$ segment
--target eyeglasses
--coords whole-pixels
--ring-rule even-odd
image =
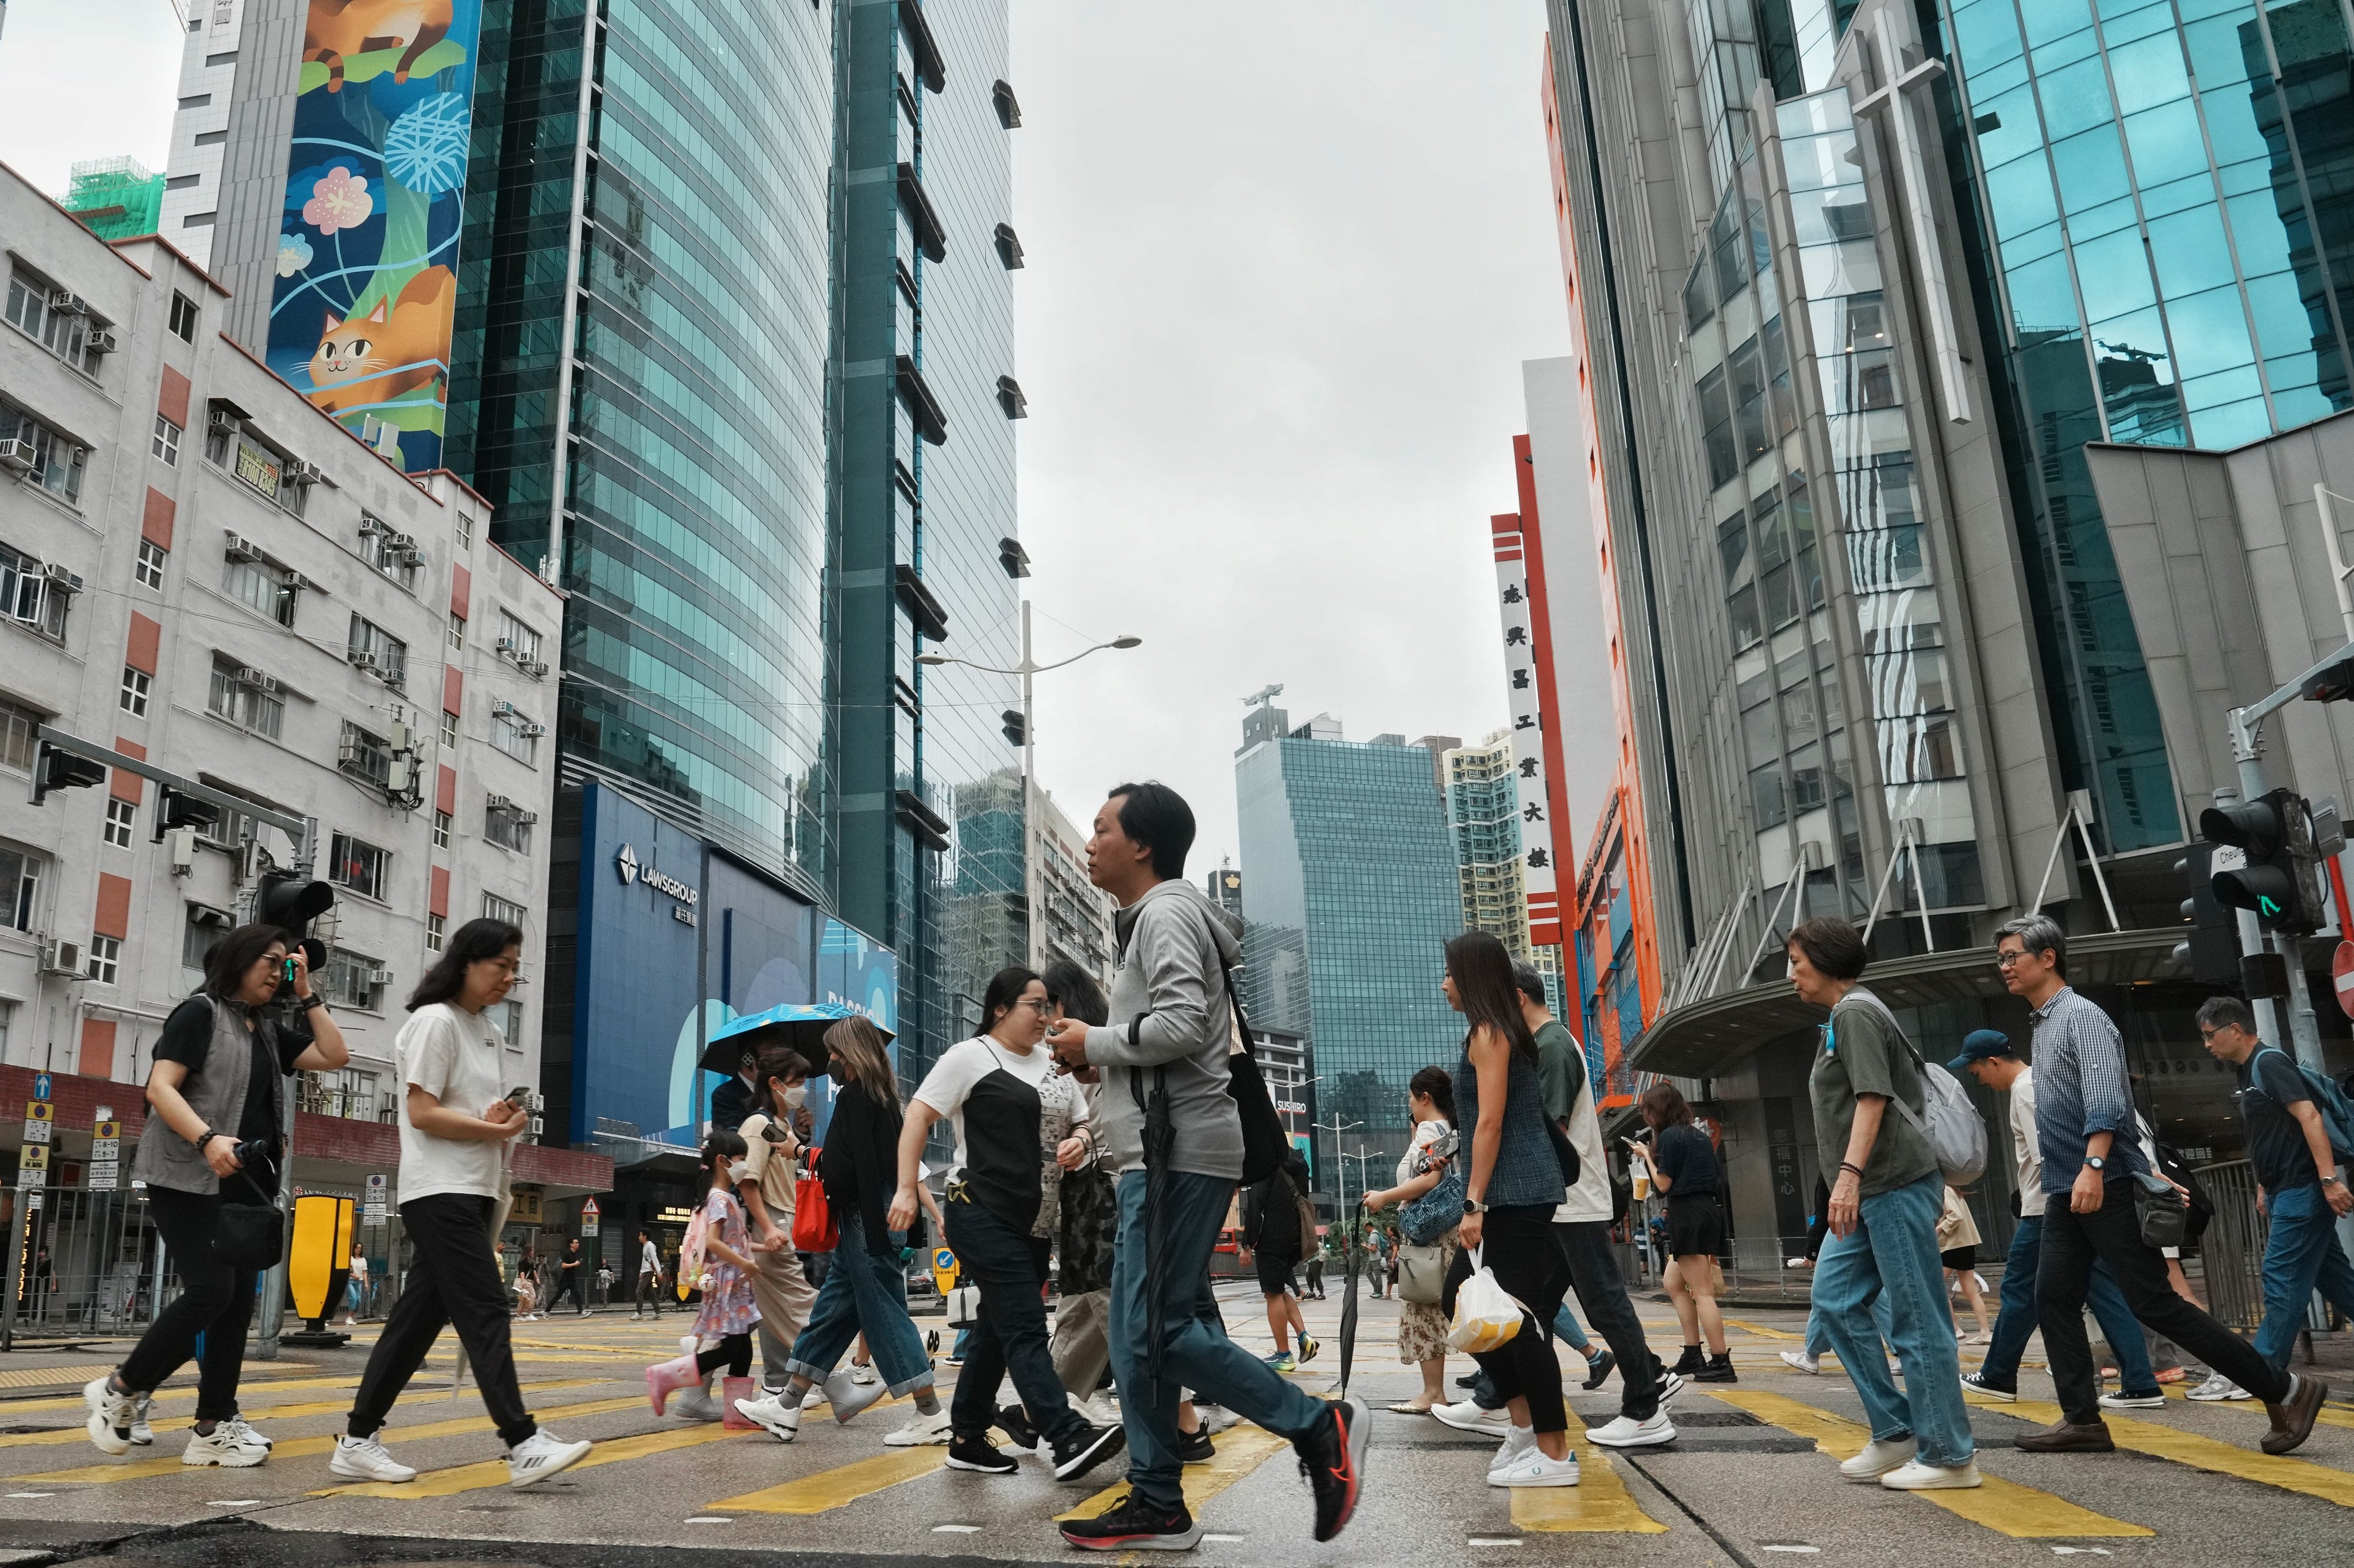
[[[2008,950],[1998,952],[1997,962],[1999,969],[2007,970],[2026,960],[2029,956],[2024,950]]]
[[[1053,1009],[1054,1004],[1050,1000],[1030,999],[1023,999],[1017,1001],[1014,1005],[1032,1010],[1041,1014],[1049,1013]]]

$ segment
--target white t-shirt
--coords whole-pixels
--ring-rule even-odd
[[[1450,1130],[1449,1124],[1442,1118],[1417,1123],[1407,1150],[1401,1158],[1396,1168],[1395,1183],[1402,1186],[1420,1173],[1416,1169],[1426,1150],[1434,1143]]]
[[[2017,1171],[2017,1190],[2022,1217],[2041,1216],[2045,1211],[2045,1195],[2041,1187],[2042,1162],[2037,1139],[2035,1097],[2031,1067],[2020,1072],[2009,1089],[2009,1124]]]
[[[513,1086],[500,1082],[502,1034],[486,1015],[471,1013],[451,1002],[420,1007],[400,1029],[394,1046],[402,1084],[419,1087],[450,1108],[475,1118]],[[421,1132],[411,1124],[404,1088],[399,1122],[401,1154],[399,1180],[402,1202],[435,1194],[454,1193],[498,1198],[506,1189],[505,1142],[451,1139]]]
[[[937,1060],[913,1097],[952,1120],[956,1142],[955,1159],[949,1179],[960,1177],[969,1160],[962,1107],[976,1085],[991,1072],[1002,1068],[1038,1090],[1052,1074],[1053,1057],[1041,1043],[1023,1055],[991,1040],[974,1037],[952,1046]]]

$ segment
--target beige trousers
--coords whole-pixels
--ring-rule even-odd
[[[764,1386],[772,1392],[786,1386],[786,1366],[796,1338],[807,1321],[817,1294],[806,1278],[799,1256],[789,1247],[777,1253],[755,1252],[750,1255],[758,1266],[749,1279],[761,1317],[758,1331]],[[790,1238],[793,1222],[792,1209],[768,1205],[765,1211],[773,1227]],[[764,1201],[756,1193],[746,1193],[755,1201]]]

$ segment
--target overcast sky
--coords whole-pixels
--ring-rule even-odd
[[[1034,559],[1042,658],[1124,631],[1147,640],[1138,652],[1101,654],[1040,682],[1042,779],[1082,826],[1108,785],[1154,776],[1184,791],[1202,818],[1196,872],[1235,848],[1232,761],[1246,694],[1278,682],[1295,723],[1330,709],[1358,741],[1385,731],[1479,736],[1506,720],[1486,517],[1514,507],[1510,438],[1522,431],[1520,361],[1565,351],[1567,329],[1542,130],[1542,0],[1015,0],[1014,72],[1025,123],[1016,133],[1015,219],[1028,259],[1016,281],[1027,419],[1022,428],[1023,533]],[[13,0],[0,41],[0,158],[45,188],[61,192],[70,162],[125,153],[164,167],[181,40],[173,0]]]

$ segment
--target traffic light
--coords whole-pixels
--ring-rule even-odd
[[[2247,802],[2209,808],[2200,815],[2200,834],[2211,843],[2240,848],[2244,853],[2244,864],[2214,872],[2211,884],[2214,896],[2221,905],[2253,911],[2266,928],[2311,933],[2326,922],[2318,880],[2319,862],[2309,804],[2292,790],[2281,788]]]
[[[54,748],[43,743],[35,775],[34,804],[41,804],[47,793],[53,790],[90,787],[105,782],[110,770],[106,765],[77,754]]]
[[[2174,958],[2200,984],[2227,987],[2236,983],[2240,975],[2240,950],[2236,919],[2214,895],[2211,863],[2214,845],[2201,842],[2190,845],[2186,856],[2175,863],[2175,870],[2185,878],[2186,896],[2180,905],[2182,916],[2191,927],[2187,939],[2174,949]]]
[[[1002,712],[1002,730],[1010,743],[1019,746],[1024,744],[1026,737],[1026,719],[1020,710],[1008,709]]]
[[[324,963],[324,945],[307,936],[308,925],[333,906],[335,895],[330,884],[321,881],[303,881],[292,872],[273,871],[265,874],[256,898],[254,918],[258,923],[278,927],[287,932],[292,939],[305,947],[311,969],[316,972]]]
[[[218,825],[223,812],[218,806],[186,795],[167,784],[159,787],[159,796],[152,833],[153,842],[162,843],[169,832],[182,828],[213,829]]]

